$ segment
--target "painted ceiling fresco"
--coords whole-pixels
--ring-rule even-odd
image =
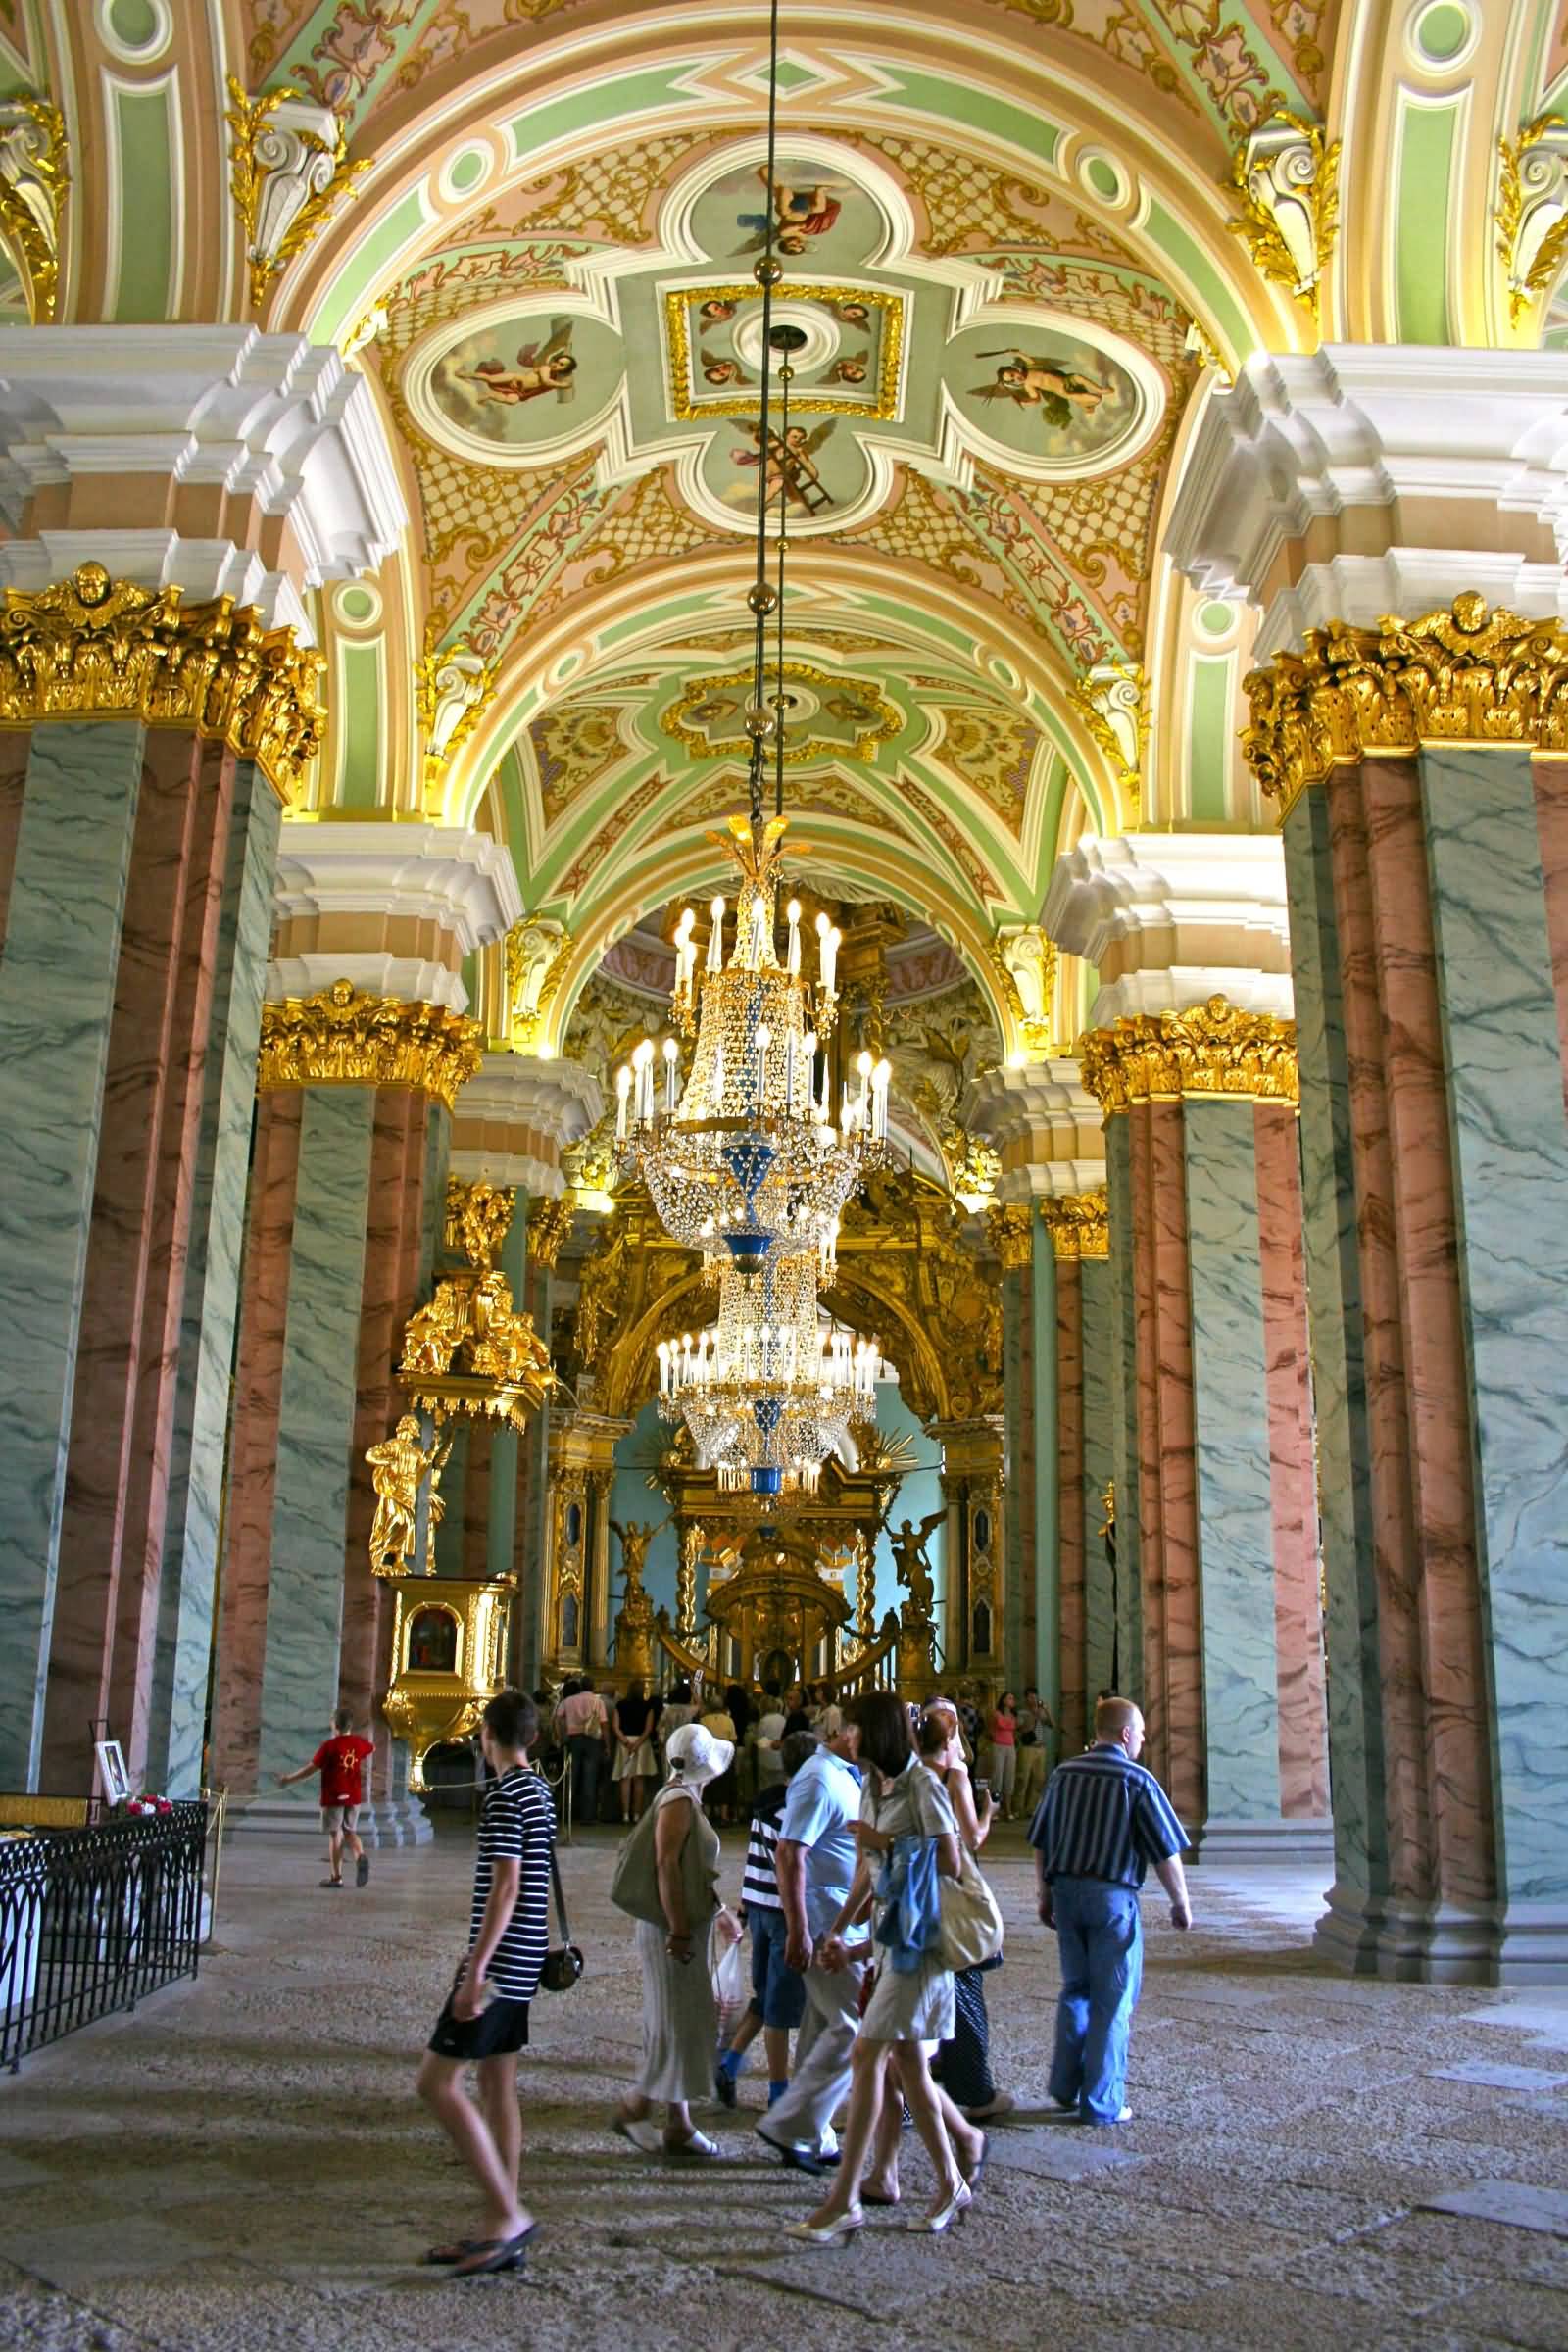
[[[976,18],[1014,19],[1051,30],[1078,70],[1118,72],[1152,89],[1166,103],[1173,124],[1233,132],[1250,128],[1283,99],[1316,108],[1322,99],[1338,9],[1335,0],[977,0]],[[285,79],[356,117],[376,101],[416,94],[429,74],[462,58],[477,59],[489,41],[516,43],[520,30],[561,31],[591,14],[580,0],[248,0],[239,13],[249,23],[249,62],[253,80]]]

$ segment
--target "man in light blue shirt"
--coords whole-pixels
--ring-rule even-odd
[[[849,2093],[853,2048],[858,2028],[860,1983],[871,1949],[867,1933],[846,1939],[849,1965],[831,1972],[815,1964],[815,1949],[839,1916],[856,1872],[861,1778],[855,1764],[859,1739],[858,1725],[847,1723],[799,1770],[790,1784],[776,1849],[777,1881],[787,1928],[786,1963],[804,1974],[808,2006],[788,2090],[770,2110],[759,2132],[792,2169],[818,2172],[838,2159],[830,2119]]]

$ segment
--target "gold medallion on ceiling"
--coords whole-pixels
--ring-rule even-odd
[[[1185,1010],[1121,1017],[1108,1027],[1091,1031],[1080,1042],[1082,1079],[1106,1117],[1144,1102],[1214,1098],[1298,1103],[1298,1096],[1295,1022],[1244,1010],[1218,995]]]
[[[1103,1185],[1081,1193],[1060,1195],[1041,1200],[1040,1215],[1050,1233],[1055,1258],[1069,1260],[1102,1260],[1108,1257],[1108,1195]]]
[[[34,593],[6,589],[0,623],[0,726],[26,727],[51,720],[131,718],[148,725],[182,727],[255,760],[287,805],[301,798],[321,738],[324,716],[317,695],[321,656],[296,646],[291,628],[265,629],[254,607],[237,608],[227,595],[185,607],[178,587],[156,589],[114,580],[101,564],[80,564],[70,579]]]
[[[320,1085],[366,1085],[410,1088],[454,1107],[459,1087],[479,1070],[481,1030],[475,1021],[440,1006],[361,993],[345,978],[308,998],[264,1004],[257,1085],[263,1091]]]
[[[1264,794],[1280,802],[1282,822],[1304,787],[1321,782],[1334,767],[1370,758],[1412,756],[1424,745],[1516,745],[1546,754],[1568,750],[1568,631],[1554,619],[1533,620],[1491,607],[1474,591],[1457,596],[1452,605],[1406,622],[1391,615],[1369,630],[1338,622],[1308,632],[1301,654],[1283,654],[1246,679],[1252,722],[1242,734],[1242,750]]]
[[[792,683],[811,698],[816,710],[799,720],[785,709],[785,765],[801,765],[818,758],[835,757],[869,764],[875,761],[879,746],[898,737],[906,723],[898,710],[869,682],[854,677],[841,677],[803,661],[786,660],[782,666],[786,697]],[[662,717],[661,726],[695,758],[747,757],[750,747],[747,719],[751,673],[737,670],[719,677],[695,678]],[[830,732],[823,718],[844,727],[842,736]]]

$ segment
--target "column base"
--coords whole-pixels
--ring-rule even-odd
[[[1224,1867],[1246,1863],[1332,1870],[1334,1861],[1334,1837],[1331,1819],[1273,1817],[1256,1821],[1211,1819],[1201,1827],[1195,1858],[1201,1864]]]
[[[1545,1900],[1512,1900],[1501,1906],[1494,1982],[1502,1985],[1544,1985],[1568,1986],[1568,1899]]]
[[[1329,1892],[1329,1908],[1315,1930],[1314,1947],[1342,1973],[1379,1977],[1385,1980],[1467,1985],[1497,1983],[1500,1909],[1493,1904],[1466,1906],[1409,1902],[1336,1883]],[[1568,1910],[1555,1909],[1554,1935],[1564,1958],[1558,1962],[1560,1977],[1513,1977],[1510,1982],[1568,1981]]]
[[[424,1845],[434,1840],[433,1825],[417,1797],[405,1795],[361,1806],[359,1833],[364,1843],[379,1847]]]
[[[226,1837],[322,1838],[318,1806],[279,1795],[261,1794],[228,1807]],[[366,1846],[383,1847],[425,1844],[433,1839],[434,1830],[416,1798],[406,1796],[361,1806],[359,1833]]]

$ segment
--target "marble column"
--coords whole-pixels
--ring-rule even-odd
[[[1054,1697],[1050,1700],[1058,1725],[1058,1753],[1073,1754],[1085,1744],[1092,1731],[1094,1701],[1101,1690],[1115,1687],[1120,1664],[1112,1570],[1104,1537],[1105,1495],[1114,1476],[1110,1404],[1110,1289],[1105,1190],[1051,1196],[1039,1204],[1044,1229],[1039,1266],[1053,1301],[1056,1401],[1054,1490],[1059,1586]]]
[[[1568,1982],[1568,1726],[1559,1697],[1568,1657],[1564,1566],[1564,1220],[1568,826],[1560,698],[1568,480],[1559,365],[1550,353],[1326,346],[1311,354],[1249,360],[1233,390],[1205,407],[1167,524],[1167,555],[1205,595],[1250,596],[1260,609],[1244,754],[1280,815],[1290,889],[1292,959],[1299,1024],[1303,1185],[1327,1606],[1335,1878],[1319,1937],[1329,1955],[1352,1969],[1446,1982]]]
[[[1086,1040],[1085,1076],[1107,1102],[1111,1276],[1126,1317],[1111,1362],[1131,1494],[1116,1490],[1117,1579],[1136,1592],[1140,1681],[1152,1760],[1203,1850],[1232,1859],[1316,1855],[1327,1850],[1322,1677],[1309,1419],[1305,1409],[1305,1335],[1294,1109],[1295,1060],[1281,1024],[1214,1003],[1192,1013],[1123,1019]],[[1126,1540],[1136,1532],[1136,1579],[1127,1575]]]
[[[1329,1608],[1337,1878],[1319,1938],[1351,1967],[1440,1980],[1561,1981],[1568,1973],[1568,1880],[1559,1832],[1568,1748],[1558,1692],[1568,1654],[1562,1449],[1568,1313],[1562,1303],[1568,1124],[1564,1114],[1563,912],[1555,889],[1568,770],[1521,744],[1481,751],[1436,743],[1341,767],[1296,799],[1283,826],[1299,940],[1306,1206]]]
[[[26,1290],[51,1277],[50,1221],[74,1220],[72,1284],[48,1299],[53,1342],[28,1360],[29,1398],[16,1407],[12,1474],[23,1478],[33,1451],[26,1433],[41,1412],[55,1416],[50,1487],[33,1486],[40,1509],[7,1506],[18,1567],[32,1567],[14,1623],[25,1629],[32,1673],[6,1677],[0,1720],[13,1708],[12,1784],[75,1794],[91,1785],[90,1724],[109,1725],[136,1784],[188,1795],[200,1788],[224,1421],[267,919],[279,804],[276,788],[222,745],[188,734],[115,722],[36,728],[22,781],[0,983],[0,1018],[11,1017],[4,1082],[26,1090],[0,1117],[23,1161],[4,1184],[10,1232],[0,1250]],[[42,999],[29,1019],[27,967],[59,900]],[[58,1042],[47,1080],[27,1041],[39,1014]],[[71,1171],[50,1154],[71,1123]],[[74,929],[95,872],[88,936]],[[49,1207],[28,1196],[47,1182]]]
[[[1038,1678],[1039,1628],[1042,1614],[1053,1624],[1056,1613],[1057,1563],[1054,1544],[1039,1544],[1040,1470],[1038,1451],[1040,1365],[1036,1355],[1035,1239],[1033,1212],[1027,1203],[998,1205],[987,1222],[1000,1260],[1003,1318],[1003,1363],[1006,1455],[1004,1510],[1009,1576],[1001,1629],[1004,1683],[1019,1690]]]
[[[1004,1666],[1006,1682],[1018,1689],[1034,1683],[1057,1719],[1081,1672],[1083,1589],[1081,1527],[1076,1538],[1068,1492],[1081,1475],[1079,1430],[1083,1414],[1083,1369],[1077,1350],[1077,1242],[1070,1261],[1060,1259],[1035,1209],[1050,1222],[1054,1200],[1076,1200],[1102,1182],[1104,1172],[1099,1108],[1083,1088],[1074,1058],[1047,1056],[986,1074],[968,1089],[958,1111],[966,1126],[989,1141],[999,1154],[998,1205],[991,1213],[991,1238],[1002,1261],[1006,1455],[1004,1518],[1008,1576]],[[1098,1221],[1102,1250],[1103,1203]]]
[[[312,1752],[337,1705],[347,1704],[377,1742],[368,1790],[375,1835],[400,1840],[423,1828],[407,1804],[404,1763],[378,1715],[389,1673],[390,1606],[385,1587],[369,1571],[368,1538],[373,1502],[364,1452],[387,1434],[403,1406],[394,1376],[404,1325],[429,1285],[433,1227],[429,1195],[442,1201],[449,1115],[444,1094],[460,1081],[471,1024],[428,1006],[396,1004],[348,993],[341,1008],[360,1043],[358,1077],[343,1075],[344,1057],[329,1054],[312,1071],[291,1041],[314,1027],[311,1002],[267,1007],[238,1358],[214,1723],[215,1770],[236,1797],[253,1799]],[[292,1797],[246,1806],[245,1827],[299,1827],[305,1819]],[[396,1053],[396,1028],[406,1031],[407,1059]]]
[[[485,1182],[514,1191],[515,1205],[500,1258],[519,1309],[532,1315],[535,1328],[550,1344],[554,1268],[573,1216],[562,1156],[593,1127],[603,1107],[599,1082],[579,1064],[495,1046],[485,1054],[480,1072],[465,1090],[453,1128],[452,1173],[466,1183]],[[545,1634],[551,1409],[547,1403],[520,1434],[509,1428],[474,1431],[463,1468],[463,1572],[468,1576],[514,1574],[518,1594],[512,1612],[512,1673],[522,1688],[535,1688],[551,1644]]]
[[[7,883],[4,948],[0,960],[0,1281],[10,1337],[0,1368],[0,1406],[7,1438],[0,1459],[0,1518],[6,1529],[0,1574],[11,1662],[0,1684],[0,1784],[19,1790],[37,1787],[58,1586],[67,1467],[96,1170],[122,925],[143,765],[144,730],[136,723],[38,729],[30,742]],[[90,1786],[90,1752],[74,1785]]]

